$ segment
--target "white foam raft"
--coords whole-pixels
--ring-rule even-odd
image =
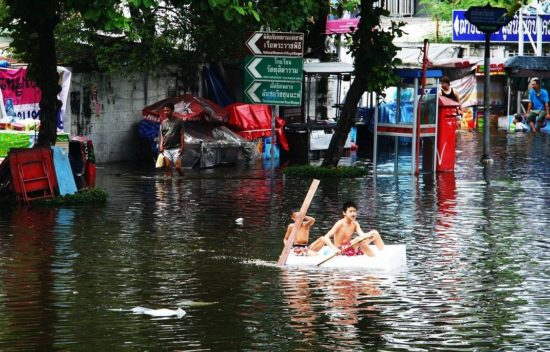
[[[378,271],[398,271],[406,269],[406,245],[385,245],[384,250],[379,250],[373,245],[368,245],[377,256],[371,257],[366,255],[352,256],[338,255],[321,265],[320,268],[357,268]],[[286,266],[311,267],[317,267],[317,264],[330,256],[333,252],[326,246],[319,251],[319,255],[311,256],[298,256],[291,252],[287,259]]]

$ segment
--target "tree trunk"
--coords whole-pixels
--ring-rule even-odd
[[[57,63],[55,45],[54,30],[56,23],[56,19],[46,20],[40,27],[39,25],[40,30],[38,31],[39,49],[40,56],[37,62],[37,72],[39,72],[36,78],[37,85],[41,90],[40,113],[40,127],[38,136],[37,145],[42,146],[51,146],[55,144],[57,133],[57,117],[61,108],[61,101],[56,97],[60,91],[59,76],[57,69]]]
[[[439,37],[440,25],[439,18],[436,18],[436,24],[435,41],[437,43],[439,43]]]
[[[343,153],[344,146],[354,121],[358,104],[363,94],[366,90],[366,87],[363,80],[359,79],[354,79],[346,96],[342,113],[337,123],[335,132],[332,137],[328,149],[325,154],[322,164],[323,167],[337,167],[340,159]]]

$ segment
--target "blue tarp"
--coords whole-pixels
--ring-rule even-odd
[[[148,142],[155,155],[158,153],[158,148],[157,139],[159,135],[160,128],[160,124],[155,122],[146,120],[141,120],[138,126],[138,130],[139,136]]]
[[[203,67],[203,78],[206,82],[208,91],[208,97],[219,105],[223,107],[231,104],[236,102],[236,99],[232,95],[229,89],[221,76],[218,71],[214,68]]]
[[[399,122],[396,115],[397,109],[397,102],[391,102],[389,103],[381,103],[379,107],[379,123],[390,123],[395,124],[399,123],[406,124],[412,124],[413,122],[414,111],[413,110],[413,102],[401,102],[400,116]]]

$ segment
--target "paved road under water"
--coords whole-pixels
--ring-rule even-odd
[[[364,272],[320,269],[308,271],[279,269],[275,264],[282,247],[282,239],[292,206],[300,206],[311,181],[285,179],[259,167],[189,171],[184,178],[165,179],[159,172],[128,165],[105,165],[98,170],[98,184],[112,195],[106,205],[52,208],[24,207],[0,211],[0,351],[375,351],[489,351],[502,350],[529,351],[550,349],[550,302],[548,295],[550,280],[550,135],[493,134],[491,149],[494,165],[487,171],[479,164],[483,134],[467,132],[458,134],[456,173],[414,178],[408,175],[321,182],[308,213],[317,218],[312,237],[325,233],[341,215],[340,205],[349,199],[358,203],[362,229],[378,228],[387,243],[407,244],[408,271],[391,275],[377,275]],[[157,318],[130,312],[135,306],[186,310],[185,317]],[[234,223],[238,217],[245,219],[241,227]]]

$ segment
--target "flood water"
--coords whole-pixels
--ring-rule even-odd
[[[278,168],[272,178],[269,167],[225,168],[198,171],[189,170],[184,178],[165,179],[160,172],[130,164],[99,166],[97,185],[111,193],[107,204],[51,208],[37,207],[2,208],[0,215],[0,351],[507,351],[550,350],[550,135],[493,133],[491,140],[492,167],[486,170],[480,163],[483,134],[463,131],[457,135],[457,172],[416,178],[408,175],[370,177],[348,180],[322,180],[308,212],[317,219],[311,234],[314,238],[325,233],[341,215],[341,203],[351,199],[359,205],[358,220],[364,229],[377,228],[387,244],[407,244],[407,271],[384,275],[356,270],[315,269],[311,270],[281,269],[276,266],[291,208],[300,206],[312,180],[283,179]],[[153,317],[129,311],[138,306],[156,309],[184,309],[185,317]],[[236,218],[243,218],[243,226],[235,225]]]

